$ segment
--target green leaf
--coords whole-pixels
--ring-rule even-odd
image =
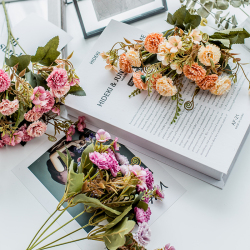
[[[127,215],[130,210],[132,210],[132,205],[129,206],[118,216],[111,222],[105,226],[108,230],[109,229],[113,227],[118,223]]]
[[[142,201],[139,201],[137,205],[137,207],[143,209],[145,212],[148,208],[148,204]]]
[[[88,197],[84,194],[78,194],[77,196],[73,198],[72,202],[75,206],[76,205],[80,203],[83,203],[84,205],[92,207],[97,208],[103,209],[111,212],[117,215],[119,215],[122,213],[120,212],[115,210],[101,203],[98,199],[94,198]]]
[[[204,6],[205,7],[201,6],[197,11],[197,14],[203,18],[207,18],[208,17],[210,13],[209,12],[213,9],[214,3],[212,2],[208,2],[203,4]]]
[[[71,86],[71,87],[68,93],[76,96],[86,96],[86,95],[85,91],[78,85],[74,85],[76,86]]]
[[[230,40],[228,39],[211,39],[210,37],[209,41],[218,42],[222,44],[224,45],[222,46],[226,46],[224,47],[228,48],[230,47]]]
[[[20,123],[24,120],[24,115],[26,112],[27,111],[22,104],[20,104],[17,114],[17,118],[16,120],[15,127],[18,127]]]
[[[81,158],[81,162],[79,166],[78,171],[79,173],[83,173],[87,174],[87,173],[93,165],[92,161],[89,158],[89,153],[94,152],[94,146],[95,145],[91,144],[86,147],[86,148],[83,152]]]
[[[31,59],[31,56],[27,55],[22,55],[17,57],[13,55],[8,59],[9,58],[5,58],[6,65],[10,66],[8,67],[13,67],[17,64],[18,64],[17,73],[18,74],[25,69],[27,70],[25,71],[29,71],[28,68],[27,68],[30,63]]]
[[[69,167],[71,163],[72,159],[72,158],[67,148],[65,147],[67,154],[66,156],[64,153],[63,153],[59,151],[56,152],[58,153],[60,157],[63,161],[67,167],[68,170]]]
[[[221,10],[225,10],[228,9],[229,5],[229,2],[226,0],[216,0],[216,2],[214,6],[214,8]]]
[[[84,174],[82,173],[75,173],[74,167],[75,163],[73,159],[70,164],[67,177],[66,194],[67,197],[70,197],[81,191],[83,183]]]
[[[35,56],[31,56],[31,61],[34,62],[38,62],[43,65],[48,66],[52,65],[56,59],[57,59],[60,54],[59,50],[58,52],[57,50],[59,43],[59,37],[57,36],[53,38],[43,47],[38,47]]]
[[[231,0],[230,3],[233,7],[237,8],[241,6],[242,2],[242,0]]]
[[[124,245],[126,241],[126,239],[125,235],[129,233],[133,229],[135,225],[135,221],[129,220],[127,219],[129,218],[125,218],[120,222],[116,225],[117,226],[110,228],[112,229],[107,230],[105,234],[107,236],[103,236],[103,239],[107,248],[110,250],[115,250],[120,247]]]
[[[168,16],[166,21],[172,25],[177,26],[177,27],[187,31],[191,28],[193,29],[199,26],[201,19],[202,18],[198,15],[191,15],[187,9],[186,10],[186,6],[183,6],[177,10],[173,15],[170,13],[168,13]]]
[[[47,90],[50,88],[47,85],[47,83],[45,79],[40,75],[36,74],[31,71],[27,73],[26,72],[25,77],[26,79],[33,88],[38,87],[36,86],[41,86],[45,88]]]

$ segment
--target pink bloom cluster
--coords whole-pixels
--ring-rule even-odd
[[[116,177],[118,172],[120,171],[120,167],[115,157],[115,155],[113,151],[109,149],[108,152],[109,153],[102,153],[96,152],[96,151],[89,154],[89,157],[90,159],[98,168],[107,170],[109,169],[114,177]]]
[[[30,110],[26,113],[25,113],[24,117],[26,121],[31,122],[37,121],[37,120],[41,118],[42,114],[42,112],[38,112],[34,111],[34,109],[33,109],[31,110]]]
[[[144,247],[150,242],[151,235],[151,231],[149,227],[148,223],[144,222],[142,223],[140,223],[138,230],[136,234],[134,234],[134,238],[139,244],[140,245]]]
[[[1,113],[6,116],[12,115],[14,113],[18,110],[19,106],[19,102],[16,98],[14,101],[4,100],[3,99],[1,103],[0,104],[0,113]]]
[[[158,185],[157,185],[154,187],[155,191],[154,189],[155,195],[155,196],[160,198],[163,199],[164,197],[164,193],[163,193]]]
[[[102,143],[107,141],[111,139],[111,137],[109,133],[102,129],[99,129],[96,134],[96,139],[98,142],[102,142]]]
[[[73,86],[81,84],[80,83],[79,79],[74,77],[73,77],[69,84],[71,85],[69,86]]]
[[[83,116],[79,116],[78,119],[77,127],[78,131],[83,132],[83,131],[86,127],[85,121],[85,117]]]
[[[28,134],[27,129],[27,125],[25,124],[19,128],[19,131],[23,132],[22,142],[23,140],[23,142],[27,142],[33,139],[35,137],[33,137],[29,135]]]
[[[0,92],[3,92],[7,90],[10,86],[10,81],[11,83],[9,76],[4,70],[0,69]]]
[[[149,206],[145,212],[142,208],[135,207],[134,209],[136,220],[139,223],[148,222],[150,219],[151,214],[151,210]]]
[[[174,250],[176,249],[172,246],[169,245],[171,244],[167,244],[166,246],[165,244],[164,250]]]
[[[2,138],[3,143],[7,145],[14,146],[20,143],[22,140],[23,135],[24,135],[22,131],[16,131],[11,138],[9,135],[5,134]]]
[[[71,125],[68,130],[66,134],[66,141],[72,141],[72,137],[75,133],[75,129],[74,125]]]
[[[54,69],[48,77],[47,80],[47,84],[51,89],[55,89],[58,90],[62,88],[67,84],[68,80],[67,72],[66,70],[61,68],[57,68],[55,67]]]
[[[38,137],[42,136],[45,132],[47,128],[47,125],[44,123],[40,121],[36,121],[29,125],[29,126],[27,130],[27,134],[32,137]]]

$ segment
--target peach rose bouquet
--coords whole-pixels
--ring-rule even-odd
[[[245,76],[247,78],[239,58],[236,58],[236,54],[230,52],[233,44],[237,44],[244,43],[244,39],[250,37],[250,34],[243,28],[231,29],[219,31],[210,36],[197,28],[200,24],[203,25],[200,15],[191,15],[184,5],[173,14],[168,13],[167,22],[175,27],[163,33],[151,33],[146,36],[145,40],[135,40],[132,42],[127,39],[123,42],[118,42],[107,52],[100,53],[106,61],[106,69],[117,71],[119,69],[126,73],[133,73],[133,83],[136,88],[129,97],[137,95],[144,90],[148,91],[149,96],[152,91],[158,91],[160,98],[165,97],[171,98],[177,103],[174,117],[171,123],[175,122],[180,113],[181,108],[183,101],[181,92],[184,78],[189,79],[189,83],[197,85],[191,100],[184,103],[185,110],[192,110],[194,106],[194,98],[200,90],[204,91],[208,91],[212,94],[221,96],[230,90],[232,83],[236,82],[238,69],[242,69]],[[231,62],[236,65],[232,70],[230,66]]]
[[[72,54],[66,59],[60,59],[60,53],[57,49],[59,44],[59,37],[54,37],[43,47],[38,47],[37,51],[35,55],[27,55],[13,35],[10,28],[6,7],[4,2],[2,2],[6,18],[8,30],[8,39],[5,52],[5,60],[3,69],[0,69],[0,149],[7,145],[14,146],[20,143],[23,145],[35,137],[39,137],[46,133],[47,125],[52,124],[55,129],[54,135],[48,135],[49,140],[54,141],[56,140],[55,134],[62,132],[66,134],[72,133],[74,127],[83,129],[85,120],[81,117],[79,121],[75,122],[68,120],[62,120],[57,117],[60,115],[60,107],[65,101],[66,95],[71,94],[84,97],[85,93],[79,84],[79,79],[75,72],[73,65],[70,61]],[[19,46],[23,53],[18,56],[14,53],[13,40]]]

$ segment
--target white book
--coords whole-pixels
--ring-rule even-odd
[[[126,38],[130,40],[139,39],[147,33],[134,27],[112,20],[100,37],[88,55],[83,55],[84,59],[77,72],[81,81],[81,85],[86,92],[87,96],[82,98],[78,98],[71,96],[67,97],[66,105],[70,114],[76,116],[81,113],[86,115],[87,121],[93,125],[107,130],[136,145],[181,164],[180,169],[202,179],[209,179],[214,185],[222,187],[230,172],[249,128],[250,118],[249,114],[250,100],[248,94],[248,84],[242,72],[238,71],[238,81],[227,94],[220,96],[211,95],[209,91],[200,91],[195,98],[195,105],[193,111],[186,111],[182,105],[182,111],[176,123],[171,124],[176,108],[176,102],[169,97],[164,97],[159,100],[159,94],[155,91],[148,96],[147,90],[132,98],[127,97],[137,88],[131,85],[132,74],[126,74],[121,71],[117,73],[105,70],[105,61],[98,55],[102,52],[110,50],[113,44]],[[195,86],[184,79],[184,85],[182,91],[184,102],[192,99]],[[249,58],[249,53],[242,45],[237,45],[237,50],[242,58]]]

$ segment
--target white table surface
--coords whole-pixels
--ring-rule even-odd
[[[165,165],[165,167],[170,174],[187,189],[186,193],[158,220],[152,225],[152,240],[147,249],[152,250],[158,247],[162,247],[169,242],[178,250],[234,250],[239,249],[246,250],[250,250],[250,240],[249,236],[250,228],[250,156],[249,152],[250,144],[250,137],[248,136],[225,188],[221,190],[170,167]],[[24,250],[36,231],[49,215],[48,213],[23,185],[15,175],[11,171],[16,165],[39,147],[44,138],[40,138],[31,142],[23,148],[18,146],[14,148],[10,148],[3,150],[0,149],[0,250]],[[87,40],[83,39],[80,27],[73,6],[68,6],[67,13],[68,22],[67,27],[69,33],[75,38],[68,46],[68,51],[74,50],[76,52],[73,61],[78,66],[85,54],[94,43],[98,37],[91,38]],[[148,32],[161,31],[169,27],[165,22],[167,14],[164,13],[133,24],[133,25]],[[178,0],[168,0],[169,11],[173,13],[180,5]],[[242,12],[234,9],[229,9],[236,13],[240,24],[246,17]],[[79,249],[74,243],[67,246],[54,249],[69,250],[74,250]],[[90,241],[88,249],[93,249]],[[250,8],[246,7],[249,13]]]

